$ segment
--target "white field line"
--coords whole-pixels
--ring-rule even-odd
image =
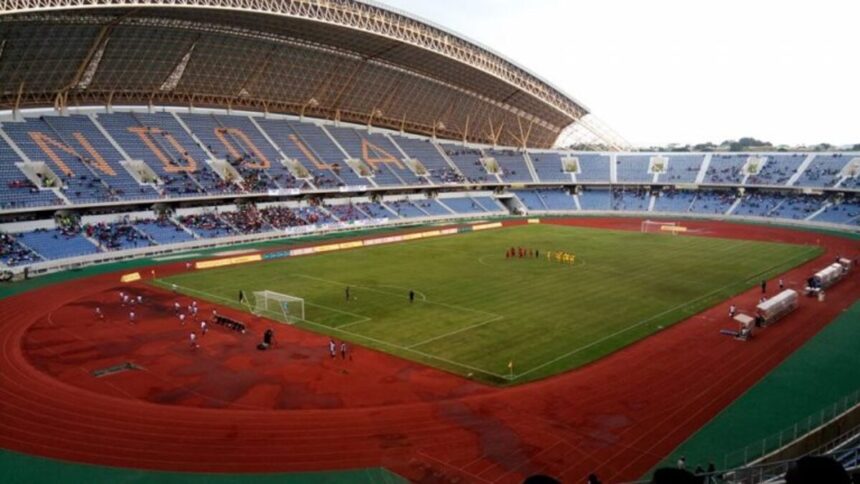
[[[305,305],[319,307],[334,312],[354,317],[358,320],[346,324],[351,325],[360,322],[364,322],[373,319],[363,315],[341,310],[327,306],[305,301]],[[235,301],[225,297],[184,286],[176,285],[177,288],[188,292],[196,293],[211,299],[214,298],[229,303],[234,303]],[[167,285],[169,284],[160,280],[155,280],[156,284],[167,288],[172,289],[173,284]],[[212,288],[216,291],[225,288],[232,288],[234,285],[228,285],[226,286],[217,286]],[[255,311],[249,307],[248,312],[252,313]],[[269,311],[265,311],[270,314],[276,314],[276,313]]]
[[[409,353],[415,354],[428,359],[441,362],[464,369],[502,379],[508,379],[509,376],[496,373],[469,365],[457,362],[444,358],[382,340],[338,328],[309,320],[301,320],[303,323],[320,328],[325,332],[333,331],[349,335],[357,339],[362,339],[373,342],[377,344]],[[196,293],[209,299],[224,301],[228,303],[233,303],[232,299],[230,299],[203,291],[183,287],[177,285],[177,289],[184,289],[190,292]],[[159,281],[155,281],[156,285],[169,288],[172,286],[165,282]]]
[[[541,364],[526,371],[507,378],[512,381],[516,380],[520,378],[582,351],[651,321],[664,315],[687,306],[718,293],[731,286],[738,284],[738,282],[733,282],[703,295],[697,298],[668,309],[662,312],[639,321],[627,327],[605,336]],[[788,263],[785,261],[750,276],[743,280],[746,284],[751,280]],[[813,251],[808,251],[799,256],[789,259],[789,261],[801,260]]]
[[[427,344],[435,341],[449,337],[459,333],[480,327],[505,318],[503,317],[505,316],[497,315],[478,323],[451,331],[447,333],[424,340],[406,347],[412,349],[413,348]]]
[[[301,277],[322,282],[344,286],[350,286],[403,299],[408,299],[408,297],[400,294],[365,286],[344,283],[344,282],[320,278],[304,274],[295,274],[295,276]],[[433,301],[425,299],[422,302],[426,304],[436,305],[450,309],[481,314],[491,317],[500,317],[501,315],[480,310]]]

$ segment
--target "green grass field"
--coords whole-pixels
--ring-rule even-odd
[[[498,384],[523,383],[584,365],[700,311],[820,254],[818,247],[711,238],[590,229],[548,225],[530,225],[387,245],[192,272],[155,281],[164,288],[176,284],[181,292],[238,308],[238,291],[269,290],[305,298],[305,321],[295,322],[299,326],[487,382]],[[541,259],[505,259],[505,250],[511,246],[533,247],[542,251],[561,250],[577,254],[573,267]],[[418,294],[414,303],[407,301],[410,288]],[[345,301],[345,286],[350,286],[351,301]]]

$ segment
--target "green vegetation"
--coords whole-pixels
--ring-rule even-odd
[[[520,383],[552,375],[590,362],[698,312],[730,296],[820,254],[818,247],[711,238],[661,235],[545,225],[532,225],[439,238],[193,272],[156,281],[165,288],[176,284],[182,292],[239,308],[238,291],[269,290],[305,298],[305,321],[295,321],[300,326],[488,382],[499,384]],[[541,258],[506,260],[504,251],[513,246],[540,249]],[[577,255],[573,266],[547,261],[546,250],[561,250]],[[414,304],[408,301],[408,290],[416,291]],[[346,301],[345,290],[349,285],[351,300]]]

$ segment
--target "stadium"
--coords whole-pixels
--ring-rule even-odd
[[[0,479],[4,482],[522,482],[532,476],[563,482],[648,482],[659,467],[686,467],[711,482],[778,482],[805,455],[825,455],[850,473],[860,467],[859,305],[860,151],[650,152],[636,150],[576,99],[508,58],[439,25],[373,2],[354,0],[0,0],[0,409]]]

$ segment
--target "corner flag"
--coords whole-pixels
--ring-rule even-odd
[[[513,377],[513,367],[514,365],[512,360],[510,360],[508,364],[508,366],[511,380]]]

